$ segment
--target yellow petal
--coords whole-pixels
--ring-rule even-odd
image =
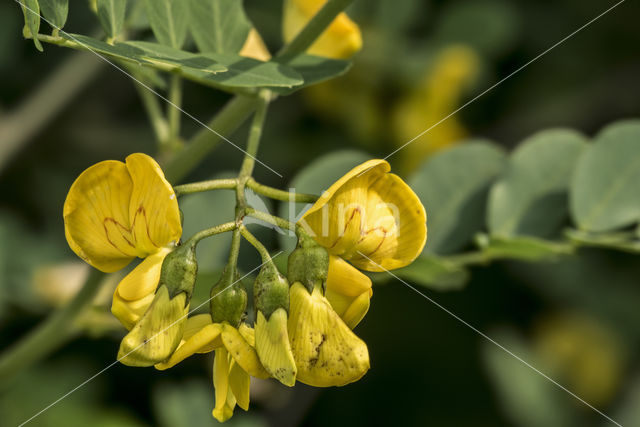
[[[223,348],[218,348],[215,353],[213,369],[213,380],[215,392],[215,407],[212,412],[213,417],[220,422],[224,422],[231,418],[233,414],[233,410],[235,406],[235,400],[229,386],[229,371],[230,369],[228,355],[227,351]]]
[[[339,59],[349,58],[362,48],[362,37],[359,27],[342,11],[306,52],[310,54]],[[286,42],[291,41],[326,2],[326,0],[285,0],[283,23],[283,37]]]
[[[262,365],[254,348],[249,345],[249,344],[237,329],[224,322],[222,325],[222,340],[225,347],[234,360],[248,373],[252,376],[264,379],[269,378],[269,374]]]
[[[206,353],[222,347],[221,333],[222,329],[219,323],[211,323],[211,318],[209,314],[203,314],[188,318],[184,328],[184,332],[181,342],[177,348],[166,362],[156,364],[155,367],[159,370],[165,370],[171,368],[185,359],[196,353]]]
[[[127,265],[139,252],[135,247],[129,232],[128,210],[133,184],[130,176],[124,164],[117,161],[103,161],[88,168],[72,184],[64,204],[63,213],[67,241],[72,250],[85,261],[101,271],[110,272],[116,271]]]
[[[250,397],[250,375],[242,369],[237,363],[233,362],[232,361],[229,376],[229,385],[237,402],[238,406],[247,411],[249,407]]]
[[[287,327],[287,313],[283,308],[279,308],[272,313],[268,321],[265,318],[262,312],[258,310],[255,326],[255,330],[256,350],[260,360],[266,371],[283,384],[291,387],[295,385],[295,379],[297,370],[290,344]]]
[[[328,274],[326,284],[325,296],[333,308],[346,324],[352,329],[360,322],[369,309],[369,300],[372,295],[372,284],[369,278],[341,258],[332,255],[330,258]]]
[[[291,287],[289,325],[289,335],[293,352],[298,369],[297,378],[300,382],[317,387],[340,386],[356,381],[362,377],[369,368],[369,356],[366,344],[354,334],[335,312],[327,300],[322,294],[321,287],[318,283],[311,295],[301,283],[297,282]]]
[[[262,61],[268,61],[271,59],[271,55],[268,50],[262,38],[256,29],[252,28],[249,32],[246,40],[244,44],[239,53],[240,56],[256,59]]]
[[[136,247],[147,253],[153,253],[173,241],[177,241],[180,237],[182,232],[179,210],[176,197],[172,187],[165,178],[163,173],[158,164],[150,157],[141,153],[136,153],[126,157],[126,165],[132,178],[133,186],[129,208],[129,220]]]
[[[122,299],[117,292],[115,292],[113,298],[111,309],[112,314],[130,331],[144,314],[153,301],[156,294],[152,293],[141,299],[130,301]]]
[[[122,363],[129,366],[151,366],[164,361],[168,359],[178,346],[182,337],[189,306],[185,305],[186,295],[182,292],[171,300],[166,286],[161,286],[158,290],[151,305],[133,328],[122,340],[118,354],[118,360]]]
[[[342,257],[361,269],[372,271],[383,271],[403,267],[412,262],[421,252],[426,241],[426,214],[422,204],[416,195],[406,183],[396,175],[388,173],[390,168],[386,161],[377,159],[368,161],[358,166],[334,183],[305,214],[300,222],[314,237],[318,243],[327,248],[330,254]]]

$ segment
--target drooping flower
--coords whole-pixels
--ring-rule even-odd
[[[223,422],[227,420],[232,416],[236,404],[246,411],[249,406],[249,400],[250,376],[263,379],[269,378],[269,374],[261,364],[255,349],[255,334],[253,329],[242,321],[237,329],[226,322],[214,323],[208,313],[191,317],[187,320],[181,342],[170,358],[164,363],[157,364],[156,368],[160,370],[169,369],[188,357],[196,353],[207,353],[215,350],[213,373],[213,379],[215,390],[215,407],[212,414],[218,421]]]
[[[90,265],[104,272],[113,272],[123,268],[137,257],[146,258],[120,282],[114,294],[112,311],[128,329],[132,328],[152,302],[159,279],[162,262],[182,233],[180,214],[175,194],[159,166],[151,157],[141,153],[136,153],[127,157],[125,162],[108,160],[93,165],[82,173],[72,185],[65,201],[63,212],[66,238],[72,250]]]
[[[362,48],[362,38],[360,28],[342,11],[308,50],[309,54],[339,59],[349,58]],[[283,37],[286,43],[292,40],[324,5],[327,0],[285,0],[284,4],[283,29]]]
[[[310,292],[301,282],[295,282],[292,286],[290,292],[290,310],[288,327],[292,350],[295,357],[297,368],[297,380],[309,385],[319,387],[342,386],[358,380],[366,373],[370,366],[367,345],[351,331],[334,310],[329,302],[322,294],[322,285],[319,281]]]

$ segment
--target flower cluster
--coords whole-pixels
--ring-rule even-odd
[[[123,268],[136,257],[143,259],[117,286],[113,298],[112,312],[129,331],[121,343],[117,360],[130,366],[154,366],[159,370],[169,369],[193,354],[214,352],[213,379],[215,390],[214,417],[221,422],[230,419],[236,405],[248,410],[250,378],[273,378],[290,387],[298,381],[317,387],[340,386],[359,380],[370,367],[367,345],[352,330],[367,313],[372,295],[372,282],[362,271],[382,271],[406,266],[419,255],[426,241],[426,213],[417,196],[398,176],[389,173],[390,167],[385,160],[371,160],[355,168],[331,186],[304,215],[295,226],[299,244],[289,257],[287,275],[281,274],[269,256],[263,256],[263,265],[253,287],[254,325],[248,321],[247,310],[248,294],[239,279],[235,263],[230,263],[211,290],[210,313],[189,316],[190,301],[197,273],[195,250],[198,240],[193,238],[181,243],[181,221],[176,195],[155,160],[143,154],[131,154],[125,162],[105,161],[92,166],[80,175],[70,189],[64,208],[65,231],[70,247],[83,259],[99,270],[113,272]],[[237,224],[234,233],[249,233],[241,224]]]

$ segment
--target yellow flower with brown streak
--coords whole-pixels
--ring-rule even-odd
[[[128,329],[132,328],[153,301],[155,291],[159,281],[162,262],[182,233],[180,214],[175,194],[159,166],[151,157],[141,153],[136,153],[127,157],[125,162],[109,160],[95,164],[83,172],[72,185],[65,201],[63,211],[66,238],[71,249],[81,258],[94,267],[105,272],[113,272],[123,268],[137,257],[145,259],[119,283],[114,294],[112,312]]]
[[[231,418],[236,404],[246,411],[249,405],[250,376],[263,379],[269,378],[269,374],[261,364],[255,349],[255,334],[253,328],[242,322],[238,328],[234,328],[227,322],[213,323],[209,314],[204,314],[191,317],[187,320],[182,340],[180,344],[167,362],[155,365],[157,369],[162,370],[169,369],[188,357],[196,353],[207,353],[215,350],[213,373],[213,379],[215,390],[215,407],[212,414],[218,421],[223,422]]]
[[[342,11],[306,52],[310,54],[337,59],[345,59],[350,57],[362,48],[362,37],[360,28]],[[286,43],[292,41],[297,35],[324,5],[327,0],[285,0],[284,5],[283,28],[283,37]]]

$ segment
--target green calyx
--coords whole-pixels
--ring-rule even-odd
[[[289,255],[288,262],[288,270],[287,275],[290,282],[301,282],[307,289],[311,293],[316,282],[320,281],[324,284],[327,279],[329,264],[329,254],[327,250],[319,244],[300,227],[297,227],[296,232],[298,239],[298,243],[296,249]]]
[[[266,319],[268,320],[273,312],[282,307],[287,313],[289,309],[289,284],[287,280],[278,270],[273,261],[270,260],[263,265],[254,284],[254,303],[256,311],[262,312]]]
[[[238,274],[236,269],[227,266],[224,270],[220,279],[211,289],[210,294],[210,311],[213,323],[221,323],[225,321],[234,327],[238,327],[245,316],[245,312],[248,298],[242,282],[237,279]]]
[[[166,256],[161,267],[161,272],[158,289],[163,285],[167,287],[170,299],[174,298],[181,293],[185,293],[186,297],[185,304],[188,304],[192,295],[198,270],[195,249],[195,245],[184,245],[178,247]]]

